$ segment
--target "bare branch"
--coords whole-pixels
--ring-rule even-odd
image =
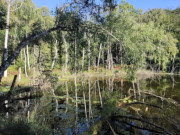
[[[74,1],[74,2],[67,4],[64,8],[63,7],[61,11],[63,12],[67,7],[72,5],[78,2],[75,0]]]
[[[113,135],[117,135],[116,134],[114,130],[110,124],[108,120],[107,122],[113,134]]]

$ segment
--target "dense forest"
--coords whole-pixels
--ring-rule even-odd
[[[31,0],[26,0],[22,1],[18,0],[11,1],[7,0],[1,0],[0,7],[0,42],[1,68],[0,70],[1,78],[5,70],[5,77],[9,66],[16,70],[22,70],[22,73],[27,77],[31,75],[34,70],[47,71],[51,71],[54,69],[58,69],[64,73],[71,73],[83,71],[88,71],[92,70],[97,71],[101,68],[113,71],[116,69],[120,70],[127,69],[134,72],[138,69],[146,69],[154,71],[175,72],[179,72],[180,62],[180,55],[179,51],[180,47],[180,39],[179,34],[180,24],[180,9],[178,8],[174,10],[164,9],[155,9],[144,11],[140,9],[136,9],[131,5],[124,1],[123,0],[119,6],[112,2],[107,2],[101,7],[94,2],[86,1],[88,2],[75,1],[67,5],[62,6],[56,9],[54,13],[49,11],[47,7],[38,8]]]
[[[180,134],[180,90],[179,92],[180,81],[180,8],[172,9],[150,9],[145,11],[136,8],[124,0],[117,4],[120,1],[110,0],[70,0],[51,11],[46,7],[38,7],[30,0],[0,0],[0,135],[62,135],[83,134],[103,135],[134,134]]]

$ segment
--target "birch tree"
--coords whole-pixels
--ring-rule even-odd
[[[10,19],[9,21],[10,17],[10,7],[11,5],[10,0],[7,0],[8,5],[7,10],[6,24],[5,40],[4,46],[4,50],[3,61],[6,61],[7,60],[8,50],[8,39],[9,27],[9,23]],[[4,73],[4,77],[7,77],[7,70],[5,70]]]

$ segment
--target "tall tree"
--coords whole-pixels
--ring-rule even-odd
[[[7,10],[6,24],[5,40],[4,45],[4,50],[3,61],[6,61],[7,60],[8,52],[8,41],[9,27],[9,23],[10,19],[9,21],[10,15],[10,7],[11,5],[10,0],[7,0],[8,5]],[[7,77],[7,70],[5,70],[4,73],[4,77]]]

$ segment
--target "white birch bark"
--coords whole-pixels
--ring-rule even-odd
[[[27,61],[26,58],[26,52],[24,47],[24,66],[25,76],[28,77],[27,71],[26,62]]]
[[[27,43],[26,48],[27,60],[28,69],[30,72],[30,67],[29,56],[29,52],[28,45]],[[26,39],[27,37],[27,30],[26,32]]]
[[[82,61],[82,72],[84,69],[84,62],[85,52],[85,48],[83,48],[83,52]]]
[[[101,107],[103,107],[102,97],[100,87],[98,78],[97,77],[97,82],[99,94],[99,96]]]
[[[86,120],[87,124],[87,128],[88,126],[88,122],[87,111],[86,98],[85,93],[83,88],[83,97],[84,103],[85,115]],[[83,83],[82,81],[82,85],[83,87]]]
[[[8,4],[7,15],[6,21],[6,25],[5,38],[4,48],[6,52],[4,53],[7,53],[3,56],[6,56],[2,59],[5,59],[2,61],[6,61],[8,53],[8,40],[9,28],[9,24],[10,12],[10,8],[11,4],[10,6],[10,0],[7,0]],[[7,77],[7,70],[5,70],[4,73],[4,77]]]
[[[91,86],[90,79],[88,79],[89,93],[89,119],[93,118],[92,112],[91,101],[91,88],[90,84]]]
[[[98,57],[97,70],[98,71],[99,70],[99,66],[101,53],[102,43],[100,43],[99,53]]]
[[[90,69],[91,63],[90,62],[91,54],[90,49],[91,45],[90,40],[90,33],[88,33],[88,72]]]
[[[57,41],[56,39],[55,48],[55,54],[52,64],[50,71],[52,71],[54,67],[56,59],[57,59],[57,51],[58,53],[57,48]]]
[[[21,80],[21,67],[19,67],[18,72],[18,82],[22,81]]]
[[[28,45],[26,46],[27,56],[27,61],[28,69],[30,72],[30,67],[29,56],[29,52]]]
[[[68,63],[68,46],[66,40],[64,36],[64,32],[62,35],[62,36],[65,46],[65,54],[66,58],[65,63],[65,70],[64,68],[65,72],[66,73],[67,73]]]
[[[75,51],[74,49],[75,53],[74,55],[75,59],[75,75],[77,73],[76,69],[77,71],[77,46],[76,33],[75,35],[75,45],[74,43],[75,47]]]

